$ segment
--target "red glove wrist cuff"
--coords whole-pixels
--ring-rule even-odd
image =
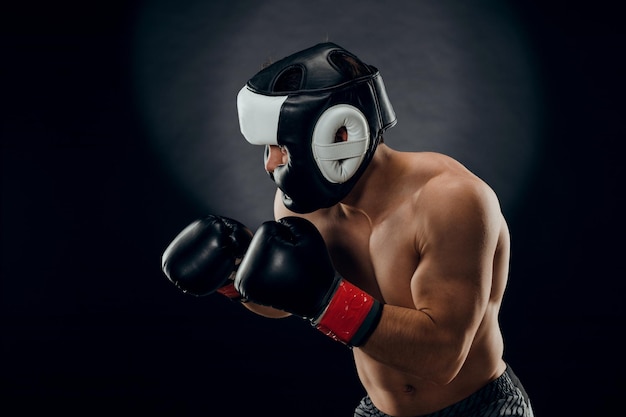
[[[364,343],[378,323],[382,310],[382,305],[370,295],[359,288],[342,279],[336,291],[323,314],[314,324],[317,329],[328,336],[349,346],[358,346]]]
[[[238,300],[242,298],[241,294],[237,291],[234,285],[234,282],[231,280],[229,283],[215,291],[233,300]]]

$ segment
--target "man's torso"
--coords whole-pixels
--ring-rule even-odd
[[[420,262],[419,243],[420,229],[419,193],[421,187],[428,182],[428,173],[421,178],[418,171],[414,182],[404,178],[404,184],[393,185],[397,190],[394,199],[384,202],[389,210],[382,210],[375,219],[360,211],[339,205],[320,213],[306,216],[318,227],[326,242],[335,267],[344,278],[366,291],[385,304],[416,309],[410,286],[413,274]],[[397,413],[404,412],[416,415],[431,412],[462,399],[497,377],[504,371],[505,365],[502,359],[503,344],[497,320],[498,312],[508,273],[509,239],[506,223],[503,218],[500,236],[494,262],[492,282],[492,296],[465,364],[455,379],[445,386],[437,385],[388,366],[374,359],[358,348],[354,348],[354,358],[360,379],[375,404]],[[462,174],[464,169],[452,166]],[[420,154],[415,154],[419,165]],[[443,166],[451,163],[446,158]]]

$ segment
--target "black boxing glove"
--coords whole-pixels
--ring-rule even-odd
[[[162,257],[162,269],[168,279],[184,292],[196,296],[203,296],[218,292],[233,300],[242,299],[238,291],[234,288],[233,281],[235,273],[250,244],[253,234],[248,228],[238,221],[226,217],[210,215],[202,219],[194,221],[181,231],[165,250]]]
[[[260,304],[283,310],[309,320],[313,326],[328,336],[349,346],[359,346],[365,342],[378,323],[382,310],[382,304],[365,292],[343,279],[335,270],[322,236],[312,223],[301,217],[286,217],[277,222],[271,221],[263,223],[254,236],[247,253],[236,274],[235,286],[245,299]]]

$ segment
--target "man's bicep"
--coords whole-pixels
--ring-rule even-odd
[[[425,215],[427,219],[418,247],[420,248],[420,261],[412,278],[411,287],[413,299],[417,309],[426,309],[431,312],[433,320],[462,328],[467,326],[474,327],[478,325],[488,301],[493,262],[498,232],[492,217],[496,214],[488,201],[472,189],[453,194],[454,199],[432,207]]]
[[[427,313],[436,324],[446,327],[457,328],[461,330],[473,327],[473,321],[478,321],[485,309],[488,297],[485,285],[486,280],[484,274],[477,266],[468,264],[464,269],[457,260],[457,266],[451,267],[433,255],[425,255],[421,260],[412,278],[411,289],[414,304],[417,309]]]

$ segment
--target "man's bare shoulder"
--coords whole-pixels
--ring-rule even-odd
[[[500,218],[501,213],[498,199],[493,189],[484,181],[454,159],[436,154],[438,168],[433,170],[434,174],[426,180],[415,196],[416,212],[420,213],[422,217],[430,221],[452,226],[456,223],[471,221],[481,223],[490,219]]]

